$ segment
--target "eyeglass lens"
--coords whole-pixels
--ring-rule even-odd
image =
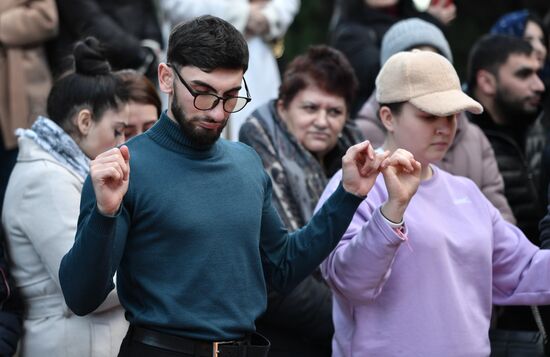
[[[200,94],[196,96],[194,103],[197,109],[202,110],[209,110],[215,107],[218,103],[220,99],[214,95],[208,94]],[[223,107],[224,111],[232,113],[242,110],[248,102],[247,98],[241,97],[231,97],[223,99]]]

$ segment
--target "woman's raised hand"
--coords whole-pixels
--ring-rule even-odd
[[[405,210],[413,196],[417,190],[420,183],[421,171],[421,164],[415,160],[411,153],[403,149],[397,149],[392,155],[388,157],[381,163],[380,168],[383,175],[388,193],[388,201],[382,207],[382,212],[385,217],[394,222],[401,222]]]

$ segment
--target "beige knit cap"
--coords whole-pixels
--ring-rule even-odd
[[[376,98],[379,103],[386,104],[402,102],[409,102],[419,109],[430,114],[440,116],[447,116],[466,110],[475,114],[480,114],[483,110],[482,106],[462,91],[457,73],[451,63],[444,56],[428,51],[412,50],[414,51],[400,52],[390,57],[380,71],[376,79]]]

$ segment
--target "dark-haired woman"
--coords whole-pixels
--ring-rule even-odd
[[[80,195],[84,180],[88,173],[88,162],[100,153],[124,141],[124,128],[127,123],[127,95],[121,81],[110,71],[110,67],[97,50],[98,42],[90,39],[75,46],[75,73],[68,74],[55,83],[48,97],[48,118],[39,117],[29,130],[18,130],[19,153],[16,165],[10,177],[5,199],[2,220],[6,233],[8,248],[12,262],[12,273],[26,305],[23,336],[20,347],[20,356],[116,356],[127,326],[116,292],[112,293],[95,313],[82,317],[74,315],[66,305],[59,284],[58,272],[61,259],[73,244],[79,212]]]
[[[254,148],[260,156],[273,184],[273,202],[286,227],[292,231],[299,229],[309,220],[329,177],[336,171],[347,148],[360,140],[360,134],[348,119],[349,110],[357,85],[355,75],[349,63],[339,51],[326,46],[315,46],[293,60],[284,73],[278,99],[267,103],[256,110],[241,128],[239,139]],[[311,275],[286,296],[270,292],[267,312],[257,323],[258,331],[266,335],[272,344],[269,356],[330,356],[330,343],[333,331],[331,313],[331,292],[321,279]]]

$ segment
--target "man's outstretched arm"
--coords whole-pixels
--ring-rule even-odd
[[[389,152],[375,153],[370,143],[367,141],[350,147],[342,160],[342,180],[340,185],[305,227],[295,232],[287,234],[267,196],[262,223],[262,242],[261,246],[264,269],[267,279],[273,288],[280,290],[289,290],[315,269],[328,255],[339,241],[348,227],[356,210],[373,186],[379,173],[389,167],[396,167],[419,177],[420,165],[410,153],[400,156],[394,154],[389,157]],[[391,217],[401,214],[390,207]]]
[[[122,200],[128,189],[129,175],[129,152],[126,146],[108,151],[98,156],[90,165],[90,175],[84,185],[81,201],[81,208],[75,242],[70,251],[63,257],[60,268],[59,275],[62,290],[67,304],[76,315],[84,315],[94,311],[105,299],[110,291],[114,288],[113,277],[117,269],[124,250],[129,224],[129,216],[122,204]]]

